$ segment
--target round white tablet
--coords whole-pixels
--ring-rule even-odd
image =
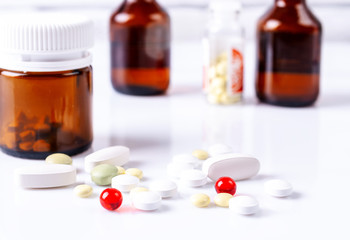
[[[19,168],[15,170],[15,179],[16,183],[22,187],[27,188],[48,188],[65,186],[70,185],[75,183],[76,179],[76,168],[71,165],[57,164],[41,164],[37,165],[29,166]]]
[[[117,166],[121,166],[125,164],[129,161],[130,155],[130,149],[124,146],[113,146],[111,147],[104,148],[90,154],[85,157],[85,171],[89,173],[96,166],[100,164],[109,164]]]
[[[249,215],[254,214],[259,210],[259,206],[258,202],[255,198],[248,196],[238,196],[231,198],[229,201],[229,209],[239,214],[245,215]]]
[[[199,163],[198,159],[193,156],[190,154],[178,154],[174,156],[173,155],[172,161],[173,163],[184,164],[190,164],[194,166],[192,167],[196,167]]]
[[[275,197],[286,197],[292,194],[293,190],[293,189],[292,185],[288,182],[284,180],[278,179],[274,179],[266,182],[265,182],[264,186],[265,192]]]
[[[150,190],[157,192],[161,195],[162,198],[167,198],[175,196],[177,193],[177,185],[173,181],[165,179],[166,180],[159,180],[155,181],[150,184]]]
[[[180,177],[182,172],[186,170],[193,169],[194,169],[194,166],[192,164],[188,163],[169,163],[167,166],[167,173],[170,177],[174,178],[178,178]]]
[[[131,175],[122,174],[124,175],[119,175],[112,178],[111,186],[121,191],[122,192],[130,192],[130,190],[138,185],[140,180],[136,177]]]
[[[181,183],[182,183],[185,185],[192,187],[197,187],[205,185],[207,182],[207,176],[201,170],[193,169],[191,170],[187,170],[182,172],[180,179]]]
[[[133,206],[137,209],[146,211],[150,211],[158,209],[161,205],[161,196],[158,192],[148,191],[145,191],[141,192],[135,192],[137,193],[133,194],[132,201]]]
[[[223,154],[230,153],[232,152],[232,148],[229,146],[225,144],[214,144],[209,147],[208,152],[210,155],[212,157]]]
[[[236,181],[246,179],[255,176],[258,172],[260,168],[260,164],[257,159],[249,155],[245,154],[229,153],[230,154],[225,154],[210,158],[204,161],[202,168],[202,170],[208,177],[214,181],[217,181],[220,177],[225,176],[230,177]]]

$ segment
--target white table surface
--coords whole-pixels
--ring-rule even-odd
[[[94,195],[88,199],[77,198],[73,193],[74,186],[53,189],[27,190],[15,186],[13,179],[14,169],[21,166],[40,164],[38,161],[18,159],[2,154],[0,161],[0,240],[42,239],[217,239],[275,239],[349,239],[348,223],[350,198],[350,158],[349,136],[350,130],[350,70],[349,65],[350,45],[343,43],[326,43],[323,48],[322,87],[320,98],[314,106],[306,108],[288,108],[265,105],[257,102],[253,89],[255,58],[253,44],[249,43],[246,48],[245,97],[243,104],[231,106],[215,106],[207,104],[201,92],[201,43],[174,43],[172,51],[172,83],[167,95],[155,97],[137,97],[122,95],[113,91],[109,79],[108,42],[99,42],[94,49],[94,140],[92,149],[72,159],[78,170],[78,183],[92,183],[83,169],[83,157],[91,152],[112,145],[124,145],[131,148],[131,160],[125,167],[137,167],[145,171],[141,186],[147,186],[153,180],[166,177],[165,169],[174,154],[191,152],[197,148],[206,148],[211,144],[220,142],[229,144],[235,151],[253,154],[261,161],[261,172],[252,179],[238,182],[237,194],[247,194],[256,197],[260,204],[260,212],[252,216],[240,216],[225,208],[216,207],[213,203],[206,209],[200,209],[191,205],[189,198],[194,193],[203,192],[215,197],[213,182],[201,188],[179,188],[178,197],[164,200],[160,209],[153,212],[144,212],[133,209],[130,203],[128,194],[124,194],[124,203],[117,211],[111,212],[102,208],[99,202],[99,193],[105,188],[94,185]],[[270,178],[282,178],[291,182],[296,190],[290,197],[283,199],[272,198],[263,192],[263,183]]]

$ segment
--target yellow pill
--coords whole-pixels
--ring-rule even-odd
[[[209,79],[216,77],[216,70],[214,66],[210,66],[209,71]]]
[[[83,185],[79,185],[74,188],[74,192],[76,196],[83,198],[88,198],[93,193],[93,189],[90,185],[82,184]]]
[[[201,193],[196,194],[192,195],[190,201],[191,199],[192,204],[197,207],[204,208],[202,207],[207,207],[210,203],[210,197],[208,195]]]
[[[224,104],[231,104],[239,102],[241,100],[241,96],[239,95],[231,95],[233,96],[228,95],[226,92],[220,95],[220,102]]]
[[[125,174],[125,169],[124,168],[120,166],[116,166],[118,170],[118,175]]]
[[[216,74],[220,76],[225,76],[227,73],[227,61],[220,61],[216,66]]]
[[[208,94],[207,97],[207,101],[212,104],[220,104],[220,96],[219,96],[212,94]]]
[[[71,165],[72,163],[72,158],[69,156],[65,154],[61,153],[55,153],[46,157],[45,161],[48,163],[59,164],[64,164]]]
[[[224,207],[228,207],[229,205],[229,201],[233,196],[231,194],[227,193],[221,193],[217,194],[214,198],[214,201],[217,206]]]
[[[144,178],[143,177],[143,173],[140,169],[136,168],[130,168],[126,170],[125,169],[125,174],[131,175],[136,177],[140,179]]]
[[[206,151],[198,149],[196,151],[195,149],[192,153],[193,156],[200,160],[206,160],[209,156],[209,155]]]

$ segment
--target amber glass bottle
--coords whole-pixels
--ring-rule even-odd
[[[6,23],[1,18],[0,33],[0,147],[3,152],[17,157],[33,159],[44,159],[50,154],[59,152],[71,155],[78,154],[89,148],[93,140],[92,123],[92,77],[91,56],[88,49],[92,47],[93,39],[93,25],[91,21],[84,17],[76,15],[60,14],[34,14],[25,15],[18,15],[6,16]]]
[[[113,87],[118,91],[122,93],[134,95],[153,95],[165,93],[169,85],[170,75],[170,18],[164,9],[154,0],[124,0],[120,7],[113,13],[110,19],[111,66],[111,75]]]
[[[308,8],[304,0],[275,0],[274,6],[259,20],[257,28],[257,51],[258,57],[256,87],[257,96],[261,101],[275,105],[290,106],[307,106],[313,104],[317,99],[319,92],[320,66],[321,38],[321,24]]]
[[[51,153],[60,152],[72,155],[86,150],[90,145],[92,141],[91,103],[92,85],[92,76],[91,67],[87,67],[82,69],[68,71],[54,72],[23,72],[11,71],[0,69],[0,137],[0,143],[1,147],[4,152],[18,157],[33,158],[44,158]]]

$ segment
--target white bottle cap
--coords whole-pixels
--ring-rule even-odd
[[[77,69],[89,66],[91,63],[91,56],[87,50],[93,46],[93,25],[92,21],[82,16],[59,13],[36,13],[34,14],[22,14],[2,15],[0,18],[0,68],[16,71],[49,72]]]

